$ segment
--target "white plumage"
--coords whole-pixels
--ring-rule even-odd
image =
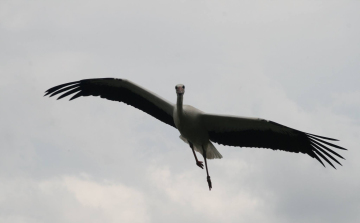
[[[220,154],[220,153],[211,142],[212,141],[209,141],[204,145],[206,153],[206,158],[209,159],[220,159],[224,157]],[[203,153],[203,149],[201,145],[195,144],[194,145],[194,150],[198,152],[202,155],[204,155]],[[178,137],[186,143],[186,144],[190,145],[189,141],[184,137],[181,135]]]

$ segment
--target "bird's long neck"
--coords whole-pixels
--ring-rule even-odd
[[[183,95],[178,95],[177,98],[177,102],[176,107],[177,105],[177,111],[180,113],[184,112],[183,111]]]

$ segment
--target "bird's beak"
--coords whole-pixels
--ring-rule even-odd
[[[179,87],[177,90],[177,94],[179,95],[183,95],[184,93],[184,88]]]

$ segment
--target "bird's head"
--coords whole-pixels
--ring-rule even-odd
[[[185,92],[185,86],[183,84],[179,84],[175,86],[176,92],[178,96],[180,96],[184,94]]]

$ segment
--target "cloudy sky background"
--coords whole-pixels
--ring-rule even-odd
[[[267,222],[275,223],[296,222],[337,222],[354,223],[360,221],[360,138],[360,24],[360,1],[249,1],[227,0],[171,1],[167,0],[97,1],[36,1],[0,0],[0,7],[0,222],[18,223],[139,222]],[[81,79],[101,77],[126,78],[174,102],[176,98],[174,86],[179,83],[187,85],[184,102],[207,112],[265,118],[308,132],[340,139],[339,145],[350,150],[339,152],[346,158],[336,171],[330,167],[325,168],[310,156],[262,149],[216,146],[225,158],[208,162],[214,190],[208,191],[205,171],[197,167],[190,148],[179,139],[177,131],[142,112],[124,104],[96,98],[80,98],[74,101],[43,98],[43,92],[52,86]]]

